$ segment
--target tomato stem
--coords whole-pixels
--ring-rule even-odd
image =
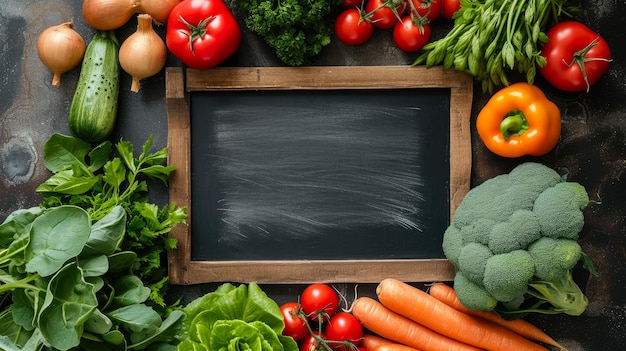
[[[572,61],[568,63],[564,58],[563,61],[568,67],[572,66],[573,64],[577,64],[581,71],[582,75],[587,87],[587,91],[589,93],[590,85],[586,71],[585,64],[586,62],[595,61],[601,61],[610,62],[613,60],[599,57],[585,57],[586,54],[594,47],[599,44],[600,40],[599,36],[593,40],[584,48],[574,53],[573,56]]]
[[[188,29],[190,33],[184,33],[189,37],[189,41],[190,51],[195,55],[194,51],[193,44],[197,39],[202,38],[206,34],[207,30],[207,24],[215,18],[215,16],[210,16],[199,22],[195,26],[190,23],[186,20],[185,20],[181,14],[179,17],[179,21],[183,23]]]

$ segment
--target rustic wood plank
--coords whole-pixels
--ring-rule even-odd
[[[169,200],[179,206],[187,208],[189,218],[191,214],[190,201],[190,188],[191,184],[190,173],[190,115],[188,96],[185,92],[184,75],[183,69],[178,67],[168,67],[165,72],[166,82],[166,99],[168,127],[168,164],[177,168],[169,177]],[[180,224],[171,229],[170,236],[178,241],[177,249],[168,252],[168,262],[169,278],[172,283],[177,284],[188,280],[187,276],[189,259],[191,255],[191,232],[188,224]]]
[[[191,283],[223,281],[226,276],[228,281],[243,282],[258,282],[278,284],[296,284],[306,282],[345,283],[377,283],[386,278],[396,278],[404,281],[417,282],[450,281],[454,276],[454,269],[447,259],[417,259],[415,260],[372,260],[368,261],[356,260],[317,260],[281,261],[225,261],[219,262],[193,261],[189,263],[189,270],[193,273],[186,283]]]

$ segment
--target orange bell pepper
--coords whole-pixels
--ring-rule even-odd
[[[559,109],[554,103],[547,99],[543,92],[537,87],[529,83],[519,82],[504,88],[494,94],[477,117],[476,125],[479,136],[489,150],[500,156],[512,158],[528,155],[533,156],[545,155],[555,147],[560,137],[561,127],[561,117]]]

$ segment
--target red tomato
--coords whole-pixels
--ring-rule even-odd
[[[406,52],[415,52],[420,50],[430,41],[431,35],[431,29],[429,24],[427,23],[419,25],[415,23],[411,16],[405,16],[402,21],[396,24],[393,31],[393,39],[397,47]]]
[[[355,346],[359,346],[360,343],[363,336],[363,329],[358,319],[353,315],[347,312],[338,312],[330,318],[326,327],[325,332],[327,340],[336,341],[350,341]],[[352,348],[347,348],[343,345],[329,345],[334,349],[340,351],[345,351]]]
[[[374,26],[380,29],[391,29],[398,22],[400,17],[404,14],[406,7],[406,2],[403,0],[393,0],[392,3],[397,5],[395,11],[393,9],[392,4],[389,3],[389,0],[368,0],[365,8],[366,14],[372,14],[370,19]]]
[[[363,0],[343,0],[341,4],[342,7],[347,8],[353,8],[358,7],[362,5]]]
[[[319,349],[323,349],[322,345],[320,345],[313,335],[309,334],[310,335],[303,340],[302,340],[299,346],[299,351],[316,351]],[[319,331],[314,331],[314,334],[322,338],[322,339],[326,339],[326,335],[322,332],[321,334]]]
[[[597,82],[608,69],[611,58],[610,48],[604,39],[585,25],[575,21],[565,21],[557,24],[545,32],[549,40],[543,47],[541,55],[546,58],[546,65],[539,68],[539,73],[553,86],[564,91],[575,92],[588,91],[591,85]]]
[[[364,43],[371,38],[373,31],[373,24],[368,19],[364,18],[362,10],[356,9],[348,9],[341,12],[335,21],[334,28],[335,34],[339,40],[348,45],[359,45]]]
[[[170,13],[168,20],[166,34],[166,43],[169,50],[188,67],[200,69],[207,69],[217,65],[229,57],[237,51],[241,42],[241,31],[236,19],[222,0],[185,0],[177,4]]]
[[[303,319],[299,317],[298,312],[300,308],[299,304],[295,302],[288,302],[280,306],[280,309],[283,315],[285,327],[282,333],[283,335],[292,337],[295,341],[299,341],[309,334],[309,330],[306,323]]]
[[[319,315],[322,315],[322,320],[326,320],[337,311],[339,303],[339,299],[337,294],[333,288],[325,284],[311,284],[303,291],[300,298],[301,300],[301,305],[302,309],[309,318],[314,321],[319,321]]]
[[[460,8],[460,0],[439,0],[442,1],[442,8],[441,17],[447,20],[451,20],[455,12],[456,13]]]
[[[427,18],[429,22],[433,22],[440,17],[442,9],[442,0],[406,0],[408,1],[412,1],[413,6],[409,3],[408,11],[412,11],[415,10],[419,16]]]

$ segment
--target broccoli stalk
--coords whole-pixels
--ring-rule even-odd
[[[526,293],[537,300],[531,306],[508,310],[504,309],[498,309],[498,313],[507,318],[517,318],[529,313],[558,314],[563,313],[574,316],[579,316],[584,312],[588,304],[588,300],[577,284],[573,281],[571,271],[567,271],[565,275],[555,281],[535,280],[528,284],[529,288]]]

